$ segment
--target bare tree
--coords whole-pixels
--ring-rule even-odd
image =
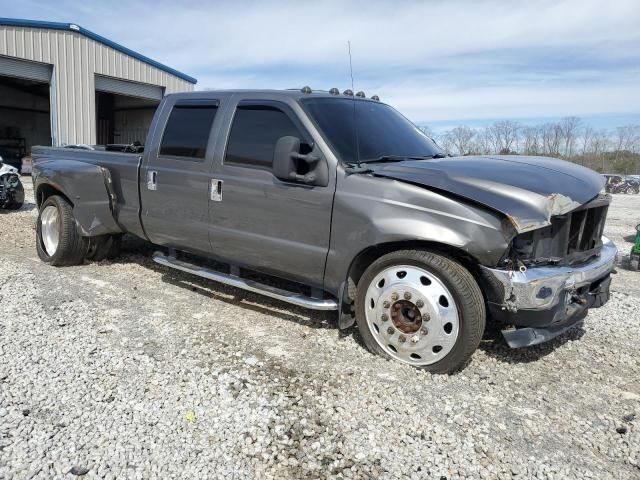
[[[453,146],[459,155],[467,155],[471,153],[473,148],[473,139],[475,135],[475,131],[470,128],[466,126],[459,126],[452,129],[449,133]]]
[[[603,172],[609,171],[627,173],[636,172],[640,174],[640,125],[632,125],[620,126],[613,130],[597,129],[582,125],[582,121],[577,117],[566,117],[557,122],[524,126],[516,121],[499,121],[485,128],[474,129],[466,125],[462,125],[435,136],[428,127],[419,127],[426,135],[435,137],[440,147],[448,153],[463,155],[476,154],[486,155],[500,153],[519,153],[527,155],[544,155],[564,158]]]
[[[455,145],[454,147],[452,136],[450,132],[446,132],[436,137],[436,141],[439,146],[446,152],[451,154],[455,153]]]
[[[563,152],[565,156],[570,157],[573,155],[573,151],[578,133],[581,121],[578,117],[573,116],[569,117],[566,117],[561,120],[559,126],[564,144],[564,150]]]
[[[525,155],[538,155],[542,153],[541,132],[541,128],[538,126],[527,126],[522,128],[521,132],[522,142],[522,150]]]
[[[493,136],[488,128],[485,128],[480,131],[476,133],[474,150],[479,153],[485,155],[491,154],[496,152],[494,147]]]
[[[560,156],[560,149],[562,134],[560,126],[554,123],[547,123],[541,126],[542,134],[543,153],[547,155],[556,156]]]
[[[496,153],[510,154],[516,148],[519,132],[521,127],[518,122],[510,120],[506,120],[504,121],[496,122],[489,128],[493,138]]]
[[[616,145],[615,147],[616,151],[622,151],[624,150],[632,152],[636,146],[637,147],[640,142],[640,125],[627,125],[625,126],[621,126],[616,128]]]

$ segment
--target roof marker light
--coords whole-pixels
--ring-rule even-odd
[[[312,93],[312,89],[308,86],[304,86],[301,90],[302,93],[308,94]]]
[[[370,98],[375,101],[380,101],[380,99],[378,95],[374,95]]]
[[[340,93],[338,89],[334,87],[335,88],[331,88],[329,92],[332,95],[339,95]]]
[[[347,96],[353,96],[353,91],[349,89],[346,90],[342,93]]]
[[[363,98],[365,98],[365,93],[362,91],[360,91],[356,93],[356,97]]]

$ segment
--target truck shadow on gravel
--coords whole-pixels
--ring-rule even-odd
[[[504,340],[500,331],[500,326],[495,322],[488,321],[485,333],[479,347],[485,354],[502,362],[511,364],[528,363],[538,361],[553,352],[558,348],[570,341],[574,341],[579,340],[585,333],[583,326],[577,326],[569,330],[556,338],[545,343],[528,347],[516,348],[510,348]]]
[[[168,268],[154,262],[151,257],[158,247],[146,241],[126,235],[123,240],[122,253],[118,258],[114,259],[112,263],[129,264],[134,263],[161,274],[162,281],[195,293],[213,300],[219,301],[261,314],[272,316],[283,320],[297,323],[301,325],[317,329],[337,329],[338,317],[336,312],[313,311],[298,307],[266,297],[222,284],[200,277]]]

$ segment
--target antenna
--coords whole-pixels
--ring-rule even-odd
[[[348,41],[348,47],[349,63],[351,82],[351,93],[353,105],[353,114],[354,136],[356,159],[357,166],[360,167],[360,160],[359,141],[357,124],[356,105],[355,95],[353,94],[354,90],[354,82],[352,62],[351,47],[350,41]]]

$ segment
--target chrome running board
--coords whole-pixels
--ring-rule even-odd
[[[180,260],[172,256],[166,255],[160,252],[153,253],[153,259],[156,263],[192,274],[234,287],[249,291],[276,299],[305,308],[316,310],[337,310],[338,306],[336,300],[308,297],[304,295],[236,276],[212,270]]]

